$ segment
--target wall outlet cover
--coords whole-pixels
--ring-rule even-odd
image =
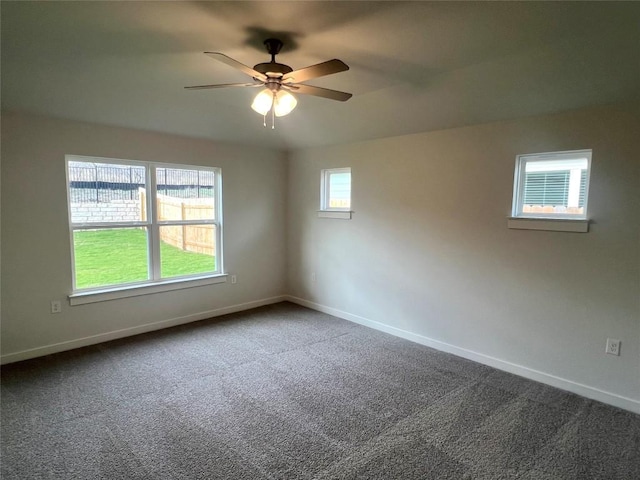
[[[607,340],[606,347],[606,353],[609,354],[619,356],[620,354],[620,344],[621,344],[620,340],[608,338]]]
[[[53,300],[52,302],[51,300],[51,313],[53,314],[57,313],[61,313],[62,309],[61,306],[61,302],[57,300]]]

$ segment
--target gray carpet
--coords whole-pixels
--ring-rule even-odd
[[[561,479],[640,479],[640,420],[638,416],[286,302],[223,317],[2,367],[2,479],[21,479]]]

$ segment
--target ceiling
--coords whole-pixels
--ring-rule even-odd
[[[640,2],[267,2],[1,2],[2,108],[52,116],[287,150],[429,131],[611,103],[640,100]],[[351,92],[355,96],[345,103],[301,95],[294,113],[276,120],[276,129],[263,128],[263,118],[248,108],[257,89],[184,90],[187,85],[244,82],[251,79],[232,68],[203,55],[204,51],[219,51],[249,66],[270,60],[261,42],[274,34],[286,41],[278,60],[297,69],[337,57],[351,66],[349,71],[306,82],[317,86]]]

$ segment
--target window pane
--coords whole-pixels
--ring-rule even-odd
[[[350,208],[351,177],[351,172],[342,172],[340,173],[332,173],[329,177],[329,208]]]
[[[118,228],[116,229],[79,230],[73,231],[76,289],[117,285],[148,280],[147,228]]]
[[[585,196],[588,158],[557,158],[559,159],[529,161],[525,162],[522,198],[522,212],[528,214],[539,214],[584,215]]]
[[[161,275],[163,278],[216,272],[217,268],[215,253],[216,232],[215,225],[206,224],[198,225],[173,225],[160,227],[160,235]]]
[[[214,184],[215,176],[214,172],[205,170],[193,170],[169,168],[156,168],[158,215],[158,220],[186,220],[215,219],[214,204],[215,199]]]
[[[124,222],[141,220],[144,209],[142,205],[144,201],[140,194],[146,183],[145,167],[131,165],[70,161],[68,165],[69,195],[71,218],[73,223]]]

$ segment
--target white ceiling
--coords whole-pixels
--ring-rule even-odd
[[[640,2],[293,2],[1,2],[2,108],[113,125],[285,149],[350,142],[381,137],[441,129],[597,105],[640,100]],[[255,89],[241,88],[186,91],[183,86],[251,81],[247,76],[202,54],[203,50],[222,52],[249,66],[270,60],[261,42],[274,34],[287,41],[277,60],[296,69],[338,57],[351,67],[349,71],[307,82],[315,85],[354,93],[353,98],[344,103],[301,95],[295,112],[276,121],[276,130],[262,127],[263,119],[249,108]]]

